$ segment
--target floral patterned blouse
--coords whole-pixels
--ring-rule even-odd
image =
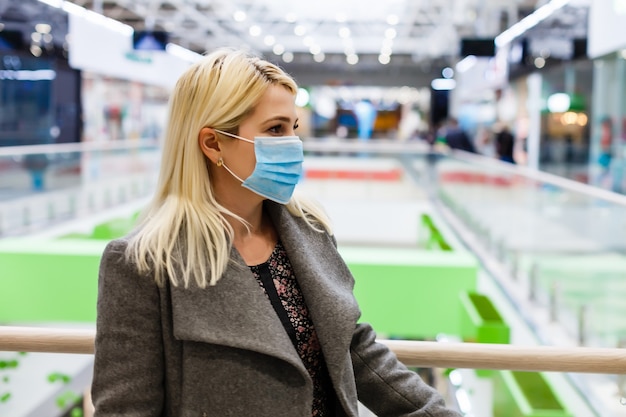
[[[328,417],[334,415],[334,393],[317,335],[299,286],[284,248],[279,240],[267,262],[249,267],[268,297],[287,332],[312,379],[314,389],[313,394],[312,417]]]

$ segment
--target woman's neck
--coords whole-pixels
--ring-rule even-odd
[[[247,265],[257,265],[267,261],[273,250],[278,240],[278,235],[270,218],[262,209],[260,212],[241,217],[250,223],[247,227],[238,220],[231,218],[230,223],[234,231],[234,236],[233,245],[243,258]]]

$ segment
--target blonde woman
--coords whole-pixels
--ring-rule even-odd
[[[360,312],[352,293],[354,280],[339,255],[325,214],[313,205],[291,196],[302,170],[302,143],[295,134],[298,122],[294,100],[297,87],[294,80],[273,64],[237,50],[219,50],[204,57],[179,78],[171,100],[160,175],[156,193],[137,228],[128,237],[111,242],[104,252],[100,268],[95,363],[92,393],[96,416],[259,417],[357,416],[358,399],[380,416],[459,416],[444,406],[442,398],[414,373],[407,370],[385,346],[375,343],[375,332],[367,324],[357,324]]]

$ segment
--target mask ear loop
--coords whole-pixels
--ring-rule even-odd
[[[223,161],[224,160],[220,157],[217,162],[216,164],[218,167],[222,167],[222,166],[235,178],[240,182],[243,183],[244,181],[229,168],[227,167]]]

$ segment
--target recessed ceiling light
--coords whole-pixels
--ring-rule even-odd
[[[247,17],[245,12],[241,10],[238,10],[234,12],[233,16],[234,20],[238,22],[242,22],[246,20],[246,16]]]
[[[398,16],[394,14],[389,14],[386,19],[387,23],[391,25],[395,25],[398,24],[399,20]]]

